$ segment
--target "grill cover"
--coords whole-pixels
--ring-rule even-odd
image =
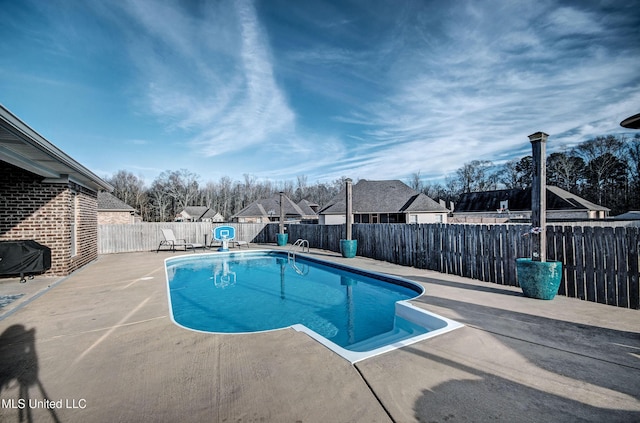
[[[20,241],[0,241],[0,275],[18,275],[42,273],[51,268],[51,249],[32,240],[22,240]]]

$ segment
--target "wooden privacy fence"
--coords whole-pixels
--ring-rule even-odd
[[[213,229],[218,226],[233,226],[236,230],[236,239],[253,243],[267,224],[227,224],[196,222],[185,223],[179,222],[157,223],[144,222],[136,224],[124,224],[98,225],[98,253],[102,254],[156,250],[163,237],[160,229],[172,229],[177,239],[185,239],[189,242],[205,244],[205,234],[207,244],[211,243]]]
[[[518,286],[515,265],[516,257],[530,257],[529,226],[521,224],[354,224],[352,237],[358,240],[357,255],[398,264],[437,271],[504,285]],[[561,261],[563,265],[563,278],[558,294],[594,302],[635,309],[640,309],[639,266],[640,227],[547,226],[547,259]],[[203,244],[205,233],[211,241],[212,229],[222,224],[202,223],[143,223],[132,225],[99,225],[99,254],[108,253],[155,250],[162,238],[160,228],[172,228],[176,237]],[[340,252],[340,239],[344,237],[344,225],[321,225],[287,224],[290,244],[299,238],[308,240],[311,247]],[[234,224],[227,224],[236,228],[236,239],[254,243],[275,243],[278,224]]]
[[[402,265],[431,270],[506,285],[517,286],[515,258],[531,256],[529,233],[530,226],[522,224],[472,225],[466,224],[423,224],[419,225],[395,224],[356,224],[353,228],[353,238],[358,240],[357,255]],[[640,308],[639,267],[640,227],[547,226],[547,259],[561,261],[563,265],[563,278],[558,294],[594,302],[636,309]],[[312,247],[339,251],[339,239],[344,237],[344,225],[288,225],[289,238],[292,243],[299,238],[307,239]]]

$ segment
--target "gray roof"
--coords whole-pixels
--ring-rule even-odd
[[[624,220],[640,220],[640,211],[629,211],[627,212],[613,217],[613,219]]]
[[[276,194],[269,198],[256,200],[234,215],[232,218],[243,217],[278,217],[280,214],[280,194]],[[285,195],[284,198],[284,209],[285,217],[292,218],[300,218],[310,216]],[[316,216],[313,212],[312,216]]]
[[[183,209],[183,212],[187,213],[191,218],[198,219],[202,217],[209,209],[208,207],[204,206],[188,206]]]
[[[316,216],[316,212],[312,209],[312,205],[313,206],[317,207],[318,205],[309,201],[305,199],[303,199],[297,204],[300,209],[306,214],[304,215],[312,216]]]
[[[427,196],[414,190],[399,180],[385,180],[379,181],[361,180],[353,186],[352,196],[354,213],[393,213],[416,212],[448,212],[448,210],[440,204]],[[318,214],[346,214],[346,194],[344,189],[320,210]]]
[[[103,190],[112,191],[114,187],[103,180],[62,151],[26,124],[0,104],[0,160],[41,176],[50,182],[65,182],[70,180],[95,191]]]
[[[108,192],[100,191],[97,198],[97,207],[98,211],[123,211],[132,212],[136,210],[127,204]]]
[[[202,219],[213,218],[219,215],[219,214],[212,209],[208,208],[207,209],[204,214],[203,214],[199,217]]]
[[[212,219],[218,216],[223,217],[214,210],[206,206],[186,206],[179,214],[185,213],[189,216],[187,217],[194,220],[194,221],[198,221],[206,219]]]
[[[526,189],[514,189],[489,191],[468,193],[462,194],[455,206],[454,212],[485,212],[489,211],[494,212],[500,208],[500,201],[508,200],[509,211],[527,211],[531,210],[531,188]],[[547,210],[584,210],[609,211],[610,209],[593,203],[567,191],[555,186],[548,185],[546,198],[547,204]]]
[[[578,208],[582,208],[592,210],[606,211],[610,211],[610,209],[606,207],[598,205],[578,196],[556,186],[550,185],[546,187],[548,191],[554,194],[566,202],[570,203]]]

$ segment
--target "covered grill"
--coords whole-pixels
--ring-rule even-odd
[[[42,273],[51,268],[51,249],[32,240],[21,240],[17,241],[0,241],[0,276],[8,276],[19,275],[22,283],[26,282],[25,275],[32,278],[34,274]]]

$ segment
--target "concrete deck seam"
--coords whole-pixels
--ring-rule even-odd
[[[353,366],[356,370],[360,377],[366,385],[376,400],[380,405],[389,418],[393,423],[396,423],[396,420],[395,420],[390,412],[383,403],[380,398],[376,393],[373,388],[369,383],[366,378],[361,371],[358,366],[358,363],[353,363]]]

